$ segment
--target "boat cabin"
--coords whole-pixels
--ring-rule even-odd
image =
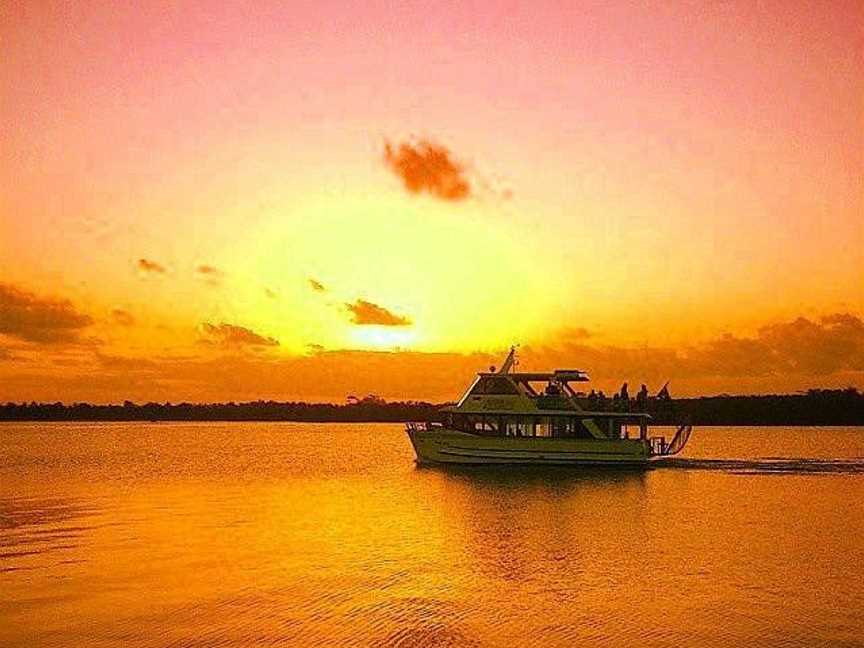
[[[447,428],[477,435],[489,436],[612,439],[630,438],[631,428],[638,429],[638,438],[646,439],[650,415],[643,413],[586,411],[579,403],[579,395],[570,384],[590,381],[587,373],[577,369],[561,369],[550,372],[512,372],[515,362],[514,349],[500,369],[480,373],[456,405],[442,410],[443,422]]]
[[[597,439],[608,439],[647,438],[650,415],[641,413],[617,413],[580,411],[540,412],[536,414],[516,414],[512,412],[492,411],[470,413],[457,411],[456,409],[445,409],[443,424],[450,429],[483,436],[536,437]]]

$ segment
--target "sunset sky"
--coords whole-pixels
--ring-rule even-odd
[[[658,388],[669,378],[673,395],[791,391],[813,387],[864,387],[864,6],[861,2],[721,1],[506,3],[363,2],[12,2],[0,9],[0,400],[343,400],[349,394],[437,400],[455,399],[477,371],[500,361],[510,344],[521,344],[522,368],[579,367],[609,391],[625,380]]]

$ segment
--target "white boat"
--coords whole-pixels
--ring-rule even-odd
[[[558,370],[548,373],[528,373],[514,372],[516,350],[512,349],[499,371],[481,372],[456,405],[441,409],[439,420],[408,423],[406,431],[416,454],[418,464],[459,464],[468,465],[491,464],[646,466],[651,460],[676,454],[684,448],[692,431],[691,425],[681,424],[669,443],[663,436],[649,436],[650,415],[645,412],[627,411],[632,401],[618,400],[618,411],[591,411],[583,407],[584,401],[571,387],[571,383],[588,382],[588,375],[582,370]]]

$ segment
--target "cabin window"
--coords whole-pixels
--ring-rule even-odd
[[[471,395],[515,395],[519,393],[516,387],[508,378],[500,376],[485,376],[480,379],[471,391]]]
[[[530,420],[522,417],[506,417],[502,420],[501,433],[505,436],[518,437],[533,436],[533,425]]]
[[[572,419],[560,417],[562,418],[553,418],[551,422],[552,430],[551,436],[556,437],[566,437],[573,436],[574,432],[574,422]]]
[[[481,434],[489,436],[498,434],[499,428],[498,420],[496,418],[483,416],[479,421],[474,423],[474,429],[475,433]]]
[[[541,418],[537,423],[535,435],[545,437],[552,436],[552,424],[550,423],[548,418]]]
[[[478,435],[487,436],[596,439],[592,431],[597,431],[608,438],[617,439],[629,437],[627,425],[620,420],[611,418],[602,419],[578,416],[547,416],[480,414],[471,414],[449,413],[448,418],[449,424],[453,429]],[[640,437],[647,437],[647,423],[640,420]]]

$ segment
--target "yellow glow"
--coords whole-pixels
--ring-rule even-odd
[[[348,200],[327,197],[299,204],[289,213],[273,214],[233,248],[232,274],[240,279],[233,285],[231,310],[242,310],[246,323],[278,337],[289,350],[313,343],[329,348],[410,346],[422,350],[469,350],[500,347],[553,331],[556,325],[547,315],[560,296],[561,286],[537,267],[538,243],[500,219],[493,228],[480,206],[436,204],[428,200],[389,195]],[[357,327],[344,306],[360,298],[374,303],[413,322],[407,327]],[[280,298],[277,302],[261,296],[261,283],[279,287]],[[311,289],[308,280],[311,276],[327,288],[322,293]]]
[[[410,329],[397,328],[381,326],[362,326],[354,329],[351,333],[353,342],[352,346],[362,348],[395,349],[408,349],[412,348],[417,338],[416,332]]]

